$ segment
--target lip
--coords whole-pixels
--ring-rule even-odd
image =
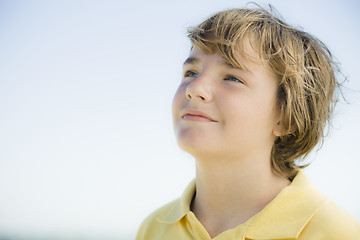
[[[212,118],[212,117],[205,113],[199,110],[195,109],[187,109],[185,110],[184,110],[181,116],[182,119],[191,121],[206,122],[218,122]]]

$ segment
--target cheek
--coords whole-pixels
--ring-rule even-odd
[[[179,112],[183,103],[185,99],[185,88],[180,85],[177,90],[174,96],[172,104],[172,111],[174,127],[175,127],[177,121],[179,116]]]
[[[226,124],[232,129],[236,128],[234,132],[239,131],[243,131],[247,132],[254,131],[268,131],[272,123],[274,118],[273,107],[272,101],[262,96],[253,97],[244,95],[236,100],[229,101],[221,104],[222,108],[221,109],[222,114],[225,118]]]

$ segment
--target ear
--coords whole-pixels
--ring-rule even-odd
[[[288,134],[290,133],[287,133],[287,132],[283,126],[284,125],[280,122],[282,121],[278,121],[275,125],[273,129],[273,133],[276,137],[280,137]]]

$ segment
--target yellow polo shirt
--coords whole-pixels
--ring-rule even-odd
[[[269,239],[273,240],[278,239],[323,240],[360,240],[360,225],[351,215],[329,200],[322,194],[317,191],[302,171],[300,171],[289,186],[285,188],[261,211],[244,223],[232,229],[225,231],[212,239],[222,240],[239,239],[239,240],[252,239],[257,239],[262,240]],[[196,190],[195,181],[192,181],[184,192],[182,197],[160,208],[145,219],[140,228],[137,235],[136,240],[165,240],[211,239],[205,229],[190,209],[191,202]]]

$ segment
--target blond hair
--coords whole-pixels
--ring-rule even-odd
[[[208,53],[219,52],[226,61],[236,67],[244,68],[235,56],[237,52],[248,58],[243,50],[242,40],[246,38],[251,39],[251,45],[265,64],[270,67],[278,81],[278,92],[277,96],[279,108],[281,113],[281,125],[286,133],[277,139],[273,145],[271,158],[273,170],[277,173],[290,179],[294,177],[299,169],[308,165],[297,165],[296,160],[304,159],[317,144],[323,140],[325,128],[330,119],[337,100],[336,89],[341,87],[334,74],[339,70],[328,48],[318,39],[305,32],[290,26],[268,11],[262,8],[256,9],[232,9],[220,12],[210,17],[198,26],[188,30],[188,35],[193,45]]]

